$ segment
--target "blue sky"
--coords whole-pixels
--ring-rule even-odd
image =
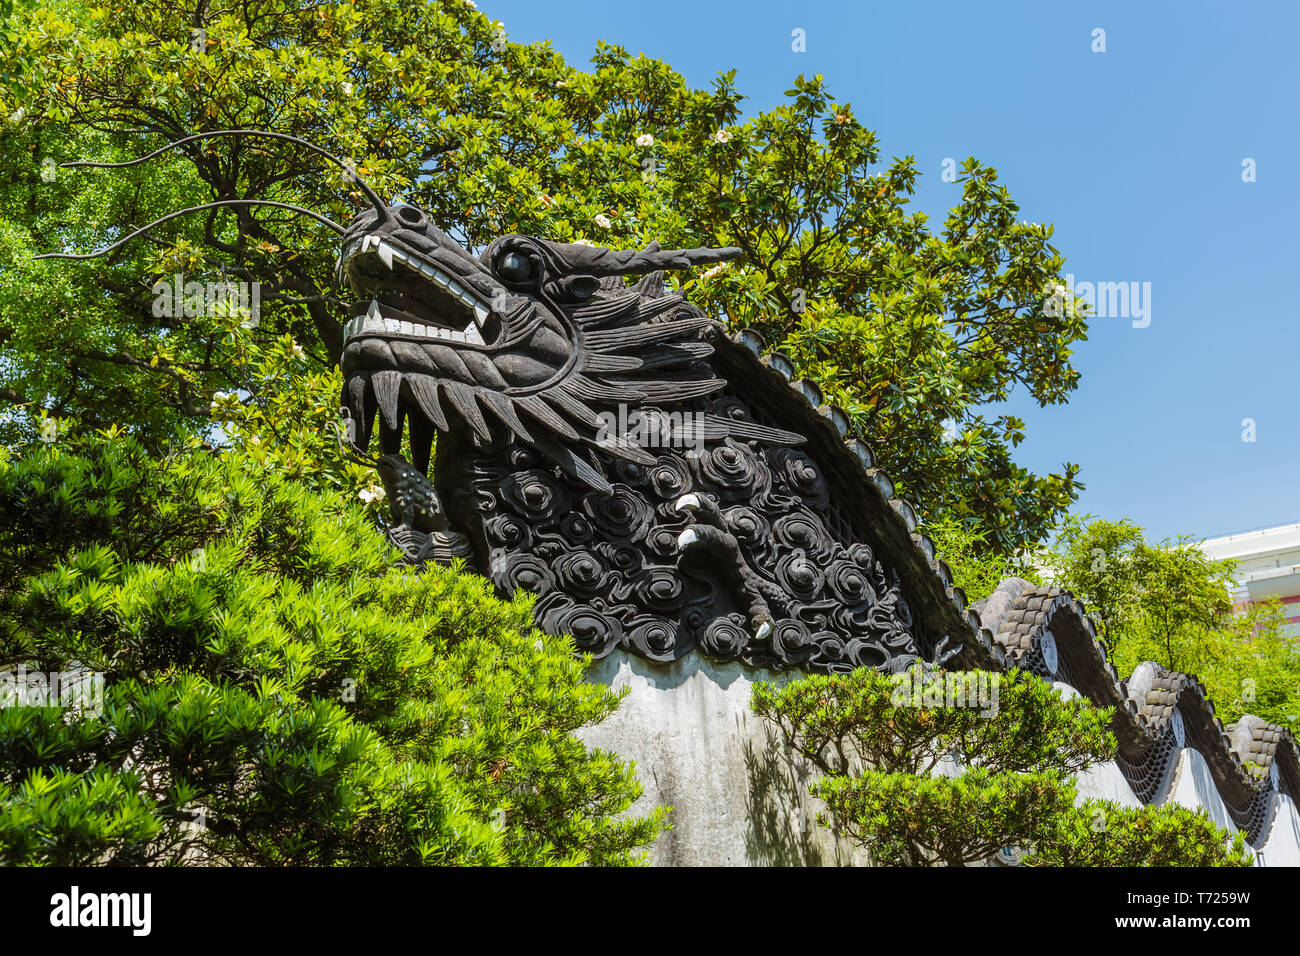
[[[837,100],[851,102],[859,118],[878,133],[885,156],[915,155],[923,176],[915,201],[936,227],[961,187],[941,181],[943,159],[973,156],[997,168],[1027,220],[1054,223],[1056,244],[1077,282],[1150,282],[1149,325],[1134,329],[1132,318],[1096,318],[1074,358],[1082,380],[1068,405],[1041,409],[1024,398],[1009,404],[1028,423],[1017,461],[1041,473],[1078,462],[1086,486],[1076,509],[1110,518],[1130,516],[1157,538],[1182,534],[1204,537],[1300,520],[1300,410],[1296,385],[1300,346],[1300,102],[1300,3],[1090,2],[875,3],[563,2],[480,0],[479,7],[519,43],[548,39],[573,65],[585,65],[600,38],[667,61],[694,86],[707,86],[717,72],[733,68],[750,113],[776,106],[795,75],[822,73]],[[791,51],[791,32],[805,30],[807,52]],[[1256,182],[1242,182],[1243,159],[1255,160]],[[1105,29],[1106,53],[1092,52],[1095,28]],[[1254,442],[1243,441],[1243,419],[1254,419]]]

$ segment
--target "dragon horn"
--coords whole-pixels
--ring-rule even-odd
[[[653,272],[684,269],[696,265],[734,260],[742,255],[743,251],[736,247],[680,249],[662,249],[656,241],[643,250],[616,250],[583,244],[546,242],[547,249],[554,255],[563,271],[601,277],[623,275],[639,275]]]

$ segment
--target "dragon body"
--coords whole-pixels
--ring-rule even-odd
[[[505,235],[474,257],[409,205],[361,213],[344,236],[338,272],[360,296],[345,326],[343,399],[361,449],[377,438],[384,454],[380,471],[393,502],[393,538],[413,562],[464,557],[508,595],[520,589],[537,594],[536,621],[547,631],[573,634],[580,649],[600,657],[619,647],[653,660],[675,660],[695,648],[717,658],[835,671],[917,657],[923,648],[897,573],[882,562],[868,530],[833,495],[832,483],[803,431],[789,428],[797,396],[787,388],[767,392],[738,366],[752,356],[723,333],[723,326],[665,286],[663,271],[733,259],[738,249],[623,250]]]

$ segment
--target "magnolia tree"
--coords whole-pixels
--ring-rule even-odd
[[[159,315],[153,308],[158,280],[261,282],[260,342],[289,333],[317,367],[328,368],[341,351],[342,292],[334,280],[335,238],[309,218],[283,210],[244,206],[186,217],[107,258],[77,265],[30,262],[33,251],[97,249],[122,231],[187,206],[234,198],[291,202],[345,223],[364,203],[358,179],[426,209],[432,221],[476,251],[495,236],[512,231],[627,248],[657,240],[666,246],[733,245],[745,250],[741,262],[676,278],[706,310],[762,332],[843,408],[901,491],[926,509],[985,529],[984,547],[1002,553],[1041,539],[1077,495],[1076,468],[1038,476],[1013,463],[1024,423],[982,411],[1020,385],[1041,404],[1064,402],[1077,383],[1070,348],[1087,330],[1079,312],[1046,309],[1063,264],[1047,226],[1026,222],[994,171],[972,159],[963,166],[961,199],[937,230],[907,204],[919,174],[911,158],[886,161],[874,134],[815,77],[795,79],[784,106],[746,118],[730,72],[706,89],[692,89],[667,64],[600,43],[588,70],[571,67],[548,45],[515,45],[502,27],[460,0],[417,4],[394,0],[323,4],[260,0],[192,19],[163,6],[25,0],[5,24],[12,50],[0,88],[0,161],[10,173],[0,184],[0,343],[0,399],[14,409],[42,409],[90,428],[129,419],[148,447],[167,440],[175,423],[201,424],[214,392],[237,392],[240,364],[215,315]],[[296,145],[249,139],[199,140],[144,164],[116,170],[58,168],[67,159],[126,160],[199,130],[251,128],[301,136],[346,159],[341,170]],[[0,430],[9,440],[32,436],[32,419],[0,415]]]
[[[532,632],[525,603],[502,603],[454,568],[407,576],[382,541],[383,491],[334,442],[345,292],[334,279],[335,237],[290,204],[344,223],[364,204],[361,182],[415,204],[472,252],[507,231],[619,246],[739,245],[741,262],[674,278],[708,311],[763,333],[839,404],[905,495],[966,527],[982,527],[981,553],[1000,556],[1039,539],[1077,495],[1076,468],[1035,476],[1011,460],[1023,423],[982,411],[1020,384],[1040,403],[1064,402],[1077,382],[1070,349],[1086,330],[1076,311],[1051,316],[1043,304],[1063,265],[1045,226],[1026,222],[992,169],[968,160],[959,203],[938,230],[907,205],[919,172],[910,157],[886,162],[874,135],[814,77],[798,77],[781,108],[745,118],[731,72],[696,90],[665,64],[601,43],[588,69],[573,68],[547,45],[512,44],[501,27],[465,2],[259,0],[180,16],[170,4],[5,0],[0,10],[0,508],[0,671],[101,673],[103,705],[90,712],[26,706],[0,710],[0,858],[10,862],[631,862],[663,821],[622,816],[637,792],[628,766],[585,750],[571,731],[608,713],[616,698],[584,684],[569,642]],[[112,169],[61,168],[66,160],[126,161],[202,130],[254,128],[302,137],[344,158],[339,169],[299,146],[244,137],[194,140],[145,163]],[[229,200],[267,200],[183,216],[99,259],[33,262],[35,252],[96,250],[177,209]]]

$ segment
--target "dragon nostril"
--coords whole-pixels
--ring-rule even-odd
[[[402,205],[396,211],[396,215],[403,223],[414,226],[418,226],[423,224],[425,220],[424,213],[414,206],[406,205]]]

